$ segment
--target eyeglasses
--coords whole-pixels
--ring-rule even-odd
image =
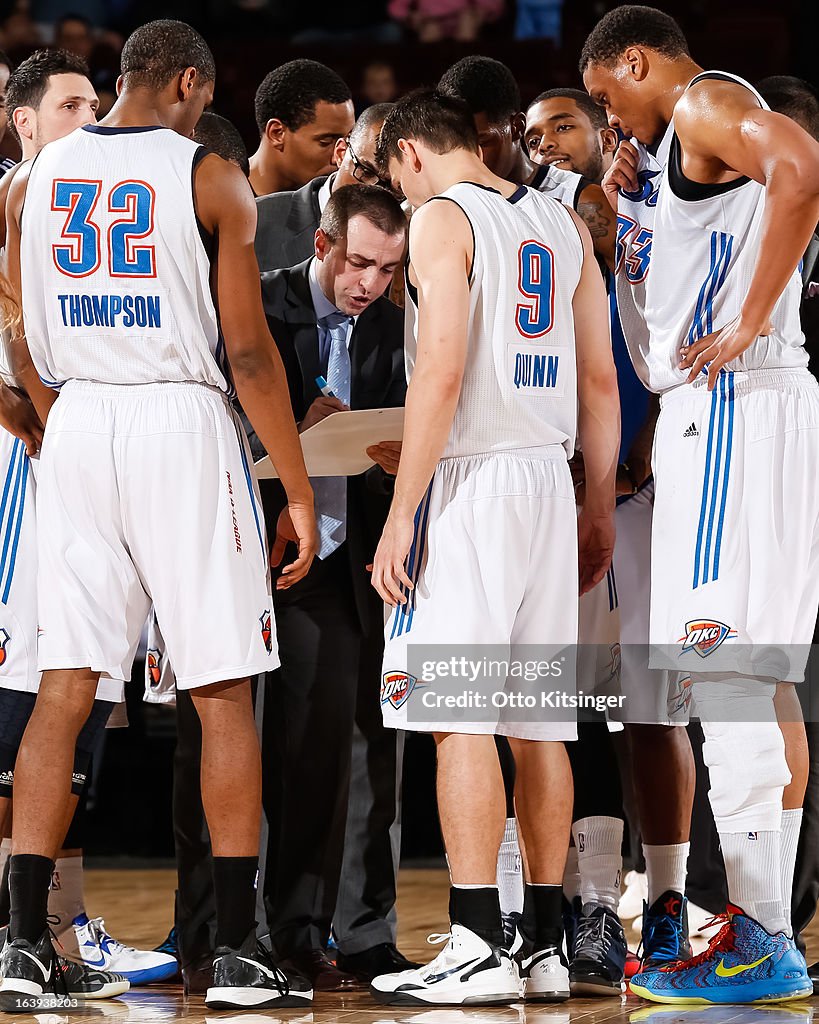
[[[361,161],[355,153],[348,139],[347,142],[347,148],[350,155],[353,166],[352,174],[355,179],[362,184],[371,185],[378,185],[391,191],[393,190],[390,182],[380,177],[376,169],[369,164]]]

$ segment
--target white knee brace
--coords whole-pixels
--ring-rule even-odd
[[[693,685],[693,696],[704,734],[703,757],[711,775],[709,797],[718,831],[724,833],[780,829],[783,793],[791,778],[785,755],[784,739],[776,718],[774,706],[775,684],[727,676],[721,678],[695,681]]]

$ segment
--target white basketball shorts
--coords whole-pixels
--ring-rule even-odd
[[[245,437],[234,413],[222,393],[196,383],[117,386],[69,380],[50,414],[40,460],[38,510],[40,669],[84,668],[129,678],[141,632],[153,601],[179,688],[193,688],[252,675],[278,667],[263,517]]]
[[[708,393],[704,380],[664,394],[654,442],[655,505],[652,540],[651,659],[699,675],[727,672],[782,681],[801,681],[819,603],[819,386],[806,369],[721,372],[716,388]]]
[[[0,688],[37,693],[40,675],[37,666],[36,524],[34,461],[29,459],[22,441],[0,427]]]
[[[37,559],[36,476],[40,459],[30,459],[21,440],[0,427],[0,688],[35,693],[39,690],[40,672],[38,666]],[[115,702],[124,699],[122,680],[103,676],[98,682],[97,699]]]
[[[616,682],[620,663],[620,621],[618,592],[615,572],[613,564],[604,577],[595,587],[579,599],[579,631],[576,676],[581,685],[589,691],[597,687],[608,687]]]
[[[413,731],[501,734],[524,739],[563,740],[577,737],[574,711],[556,721],[553,707],[526,709],[508,706],[509,695],[523,689],[533,692],[574,689],[574,646],[577,641],[578,594],[577,529],[572,480],[562,447],[550,447],[445,459],[437,465],[430,488],[417,513],[415,536],[407,563],[408,574],[416,584],[407,604],[393,608],[386,624],[381,698],[385,726]],[[418,654],[443,645],[449,655],[480,661],[484,653],[525,658],[529,645],[555,652],[535,671],[537,680],[495,674],[479,695],[491,702],[475,716],[468,707],[431,707],[441,694],[464,693],[467,702],[472,688],[469,677],[431,684],[411,669]],[[495,707],[491,690],[498,690]]]
[[[686,725],[689,719],[691,700],[691,680],[683,673],[649,666],[649,634],[651,579],[651,550],[652,524],[655,494],[654,481],[650,480],[634,495],[619,503],[615,515],[617,534],[613,563],[618,586],[621,650],[619,690],[624,697],[622,705],[611,712],[611,718],[624,723],[674,725]]]

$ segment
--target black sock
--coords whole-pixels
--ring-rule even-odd
[[[49,888],[55,863],[47,857],[30,854],[22,854],[9,857],[10,922],[9,929],[9,938],[22,938],[33,944],[40,938],[47,926],[47,911]]]
[[[503,946],[503,931],[498,888],[494,886],[482,886],[478,888],[459,888],[453,885],[450,890],[449,910],[451,923],[462,925],[474,932],[490,944],[496,946]]]
[[[9,884],[10,862],[11,859],[9,855],[6,859],[2,875],[0,879],[0,928],[6,927],[9,923],[10,919],[10,899]]]
[[[255,931],[256,883],[258,871],[258,857],[213,857],[213,870],[216,910],[216,946],[228,946],[235,949],[241,946],[251,930]]]
[[[524,890],[524,902],[522,919],[520,925],[521,932],[526,940],[533,945],[536,950],[551,946],[560,946],[562,939],[562,885],[534,885],[526,883]]]

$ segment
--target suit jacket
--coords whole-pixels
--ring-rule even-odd
[[[323,372],[319,357],[318,334],[308,279],[309,259],[296,266],[262,274],[263,301],[270,328],[284,363],[294,416],[297,422],[302,420],[313,401],[321,395],[314,379]],[[350,341],[351,373],[351,409],[361,409],[403,406],[406,393],[403,334],[403,312],[386,298],[380,297],[358,316]],[[381,630],[383,626],[383,609],[365,568],[372,560],[389,508],[395,478],[375,466],[361,475],[348,477],[347,539],[344,545],[357,610],[363,631]],[[261,481],[261,491],[269,535],[273,537],[278,516],[285,503],[284,490],[277,481]],[[262,455],[258,438],[250,434],[255,459]],[[288,594],[298,597],[298,584]],[[308,576],[320,568],[314,564]]]
[[[314,251],[314,238],[321,216],[318,195],[328,176],[322,176],[312,180],[297,190],[270,194],[257,199],[257,210],[258,220],[255,241],[255,249],[260,271],[264,272],[292,266],[310,257]]]

